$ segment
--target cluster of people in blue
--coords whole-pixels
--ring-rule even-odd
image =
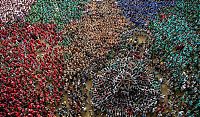
[[[130,19],[130,21],[134,22],[137,26],[145,28],[147,26],[148,22],[153,20],[155,19],[157,14],[158,14],[160,9],[166,7],[174,6],[175,5],[175,1],[164,1],[146,0],[117,0],[117,3],[121,10],[122,10],[123,14],[126,18]]]

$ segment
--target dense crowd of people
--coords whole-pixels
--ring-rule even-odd
[[[129,30],[121,35],[121,41],[119,45],[114,47],[113,48],[112,52],[109,52],[110,61],[105,67],[105,68],[96,73],[93,79],[93,87],[92,100],[94,104],[94,108],[100,109],[103,112],[107,113],[107,116],[130,116],[137,115],[140,113],[146,114],[152,111],[156,106],[159,102],[161,94],[160,88],[159,79],[155,77],[155,74],[149,70],[150,57],[148,53],[148,42],[147,40],[148,38],[146,34],[146,39],[144,43],[139,43],[136,35],[143,36],[145,35],[145,31],[140,30]]]
[[[108,60],[106,60],[106,56],[108,52],[111,47],[118,43],[119,38],[119,34],[124,30],[123,28],[126,24],[126,19],[119,15],[119,11],[115,5],[113,1],[106,1],[98,3],[92,2],[86,6],[88,11],[85,11],[85,15],[79,21],[75,21],[68,24],[64,30],[66,37],[70,40],[69,45],[64,48],[64,52],[67,56],[67,59],[65,61],[64,72],[64,76],[66,79],[65,90],[67,94],[67,99],[70,105],[69,104],[70,109],[68,109],[68,113],[72,116],[76,117],[81,115],[84,109],[87,104],[92,104],[88,100],[88,90],[86,87],[86,83],[89,79],[93,78],[93,74],[99,70],[103,68]],[[113,21],[114,18],[119,19],[114,22]],[[108,9],[110,10],[103,10],[104,7]],[[97,10],[97,8],[101,8],[101,10]]]
[[[37,0],[16,0],[18,1],[14,0],[2,0],[0,3],[0,21],[3,22],[12,22],[16,20],[24,20],[25,17],[28,13],[32,4],[35,4],[33,3]]]
[[[199,95],[200,91],[199,80],[200,74],[199,67],[199,59],[200,51],[199,44],[200,40],[199,35],[199,31],[198,6],[195,0],[188,1],[186,0],[171,1],[149,0],[145,1],[137,0],[103,0],[89,1],[85,0],[55,1],[47,0],[46,2],[42,0],[29,1],[25,3],[19,0],[19,4],[4,1],[0,4],[6,4],[0,6],[0,103],[0,116],[56,116],[79,117],[88,112],[95,117],[99,115],[110,117],[127,117],[140,116],[145,117],[148,115],[162,117],[170,117],[174,116],[181,117],[199,117],[200,99]],[[92,81],[92,86],[87,85]],[[10,12],[8,8],[12,9]]]
[[[167,7],[170,7],[175,5],[175,1],[174,0],[170,1],[165,1],[147,0],[116,0],[117,2],[117,4],[122,11],[124,16],[127,18],[129,18],[131,22],[134,22],[138,27],[142,27],[145,28],[148,24],[149,21],[155,20],[157,14],[159,13],[160,9]]]
[[[149,72],[143,68],[145,68],[145,66],[141,63],[145,61],[135,61],[133,58],[129,57],[127,58],[121,59],[117,59],[116,62],[107,68],[103,69],[100,74],[103,74],[101,75],[97,75],[97,77],[93,79],[93,93],[92,97],[94,104],[94,106],[102,111],[104,111],[110,116],[118,116],[113,112],[116,112],[122,116],[132,115],[144,112],[144,113],[149,112],[153,111],[152,110],[157,104],[160,97],[160,89],[159,85],[158,80],[155,79],[154,74],[147,73]],[[120,111],[119,113],[116,111]]]
[[[162,67],[157,65],[157,69],[159,69],[160,73],[167,77],[165,79],[168,83],[169,89],[172,94],[168,95],[170,102],[170,107],[174,114],[178,116],[199,116],[198,108],[199,109],[199,77],[200,72],[199,71],[199,52],[200,48],[198,47],[198,43],[200,39],[198,32],[198,25],[194,24],[194,22],[198,22],[197,16],[195,15],[199,10],[196,5],[194,0],[190,2],[186,1],[177,1],[176,6],[170,9],[166,9],[162,11],[163,17],[157,17],[157,20],[153,21],[153,23],[149,26],[151,30],[152,35],[155,39],[152,47],[150,48],[154,55],[154,57],[158,59],[158,64],[162,63],[166,67]],[[186,11],[189,7],[192,14],[188,15]],[[190,105],[188,99],[190,99]],[[190,18],[193,17],[193,19]],[[193,22],[190,21],[193,20]]]
[[[1,83],[0,87],[1,91],[0,96],[0,109],[1,107],[0,115],[3,116],[53,116],[55,113],[55,107],[59,105],[63,96],[63,89],[64,85],[63,74],[63,58],[60,47],[53,47],[63,40],[59,33],[54,33],[55,25],[42,25],[44,24],[31,25],[27,23],[14,23],[11,25],[2,25],[0,32],[1,32],[0,58],[1,67],[0,68],[0,79]],[[47,106],[52,105],[49,107]]]

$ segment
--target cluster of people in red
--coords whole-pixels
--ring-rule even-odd
[[[50,24],[38,24],[30,25],[27,23],[16,23],[7,26],[1,23],[0,36],[1,34],[0,53],[0,91],[0,116],[27,116],[31,117],[36,116],[51,116],[55,115],[56,107],[61,101],[63,94],[61,90],[63,89],[64,83],[62,76],[63,76],[63,68],[62,66],[64,62],[61,61],[64,59],[61,53],[62,48],[54,46],[63,40],[60,34],[54,32],[55,26]]]

